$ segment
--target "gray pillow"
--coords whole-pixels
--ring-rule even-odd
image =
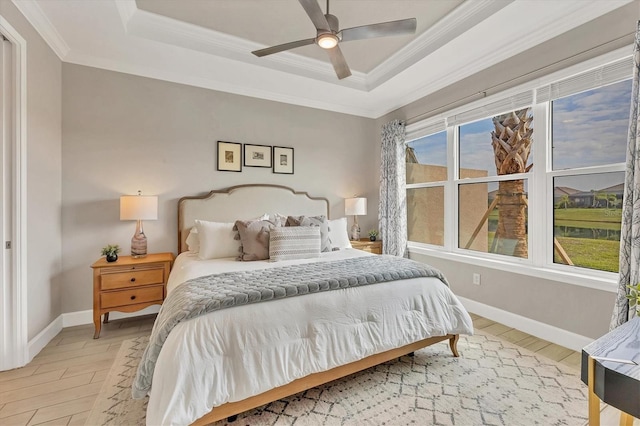
[[[274,262],[286,260],[314,258],[320,256],[320,232],[319,227],[277,227],[272,230],[270,236],[270,261]]]
[[[270,230],[281,225],[279,223],[268,220],[253,220],[245,221],[237,220],[233,229],[239,231],[235,239],[240,239],[241,243],[240,250],[240,254],[237,260],[246,261],[264,260],[269,258],[269,248]]]
[[[332,251],[331,242],[329,238],[329,224],[326,216],[322,215],[318,216],[288,216],[287,219],[286,226],[316,226],[320,227],[321,245],[321,252],[328,252]]]

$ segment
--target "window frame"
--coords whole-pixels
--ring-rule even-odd
[[[632,60],[627,49],[620,49],[559,71],[539,79],[496,94],[406,126],[406,138],[407,142],[439,132],[424,133],[444,120],[447,134],[447,182],[443,181],[406,185],[406,189],[444,186],[444,246],[408,241],[408,247],[410,252],[523,274],[611,292],[616,292],[618,273],[553,263],[553,228],[554,222],[553,181],[555,177],[614,172],[625,172],[625,163],[619,163],[559,170],[552,170],[551,146],[552,136],[552,100],[611,84],[631,78],[632,70],[630,65],[625,72],[626,63]],[[458,247],[459,235],[459,185],[474,183],[490,183],[516,179],[526,179],[529,205],[529,218],[541,215],[540,220],[528,220],[528,243],[529,255],[526,259],[491,253],[485,253]],[[459,179],[459,126],[483,119],[482,117],[463,122],[455,118],[473,116],[475,111],[487,112],[486,119],[527,105],[512,105],[506,109],[494,111],[490,106],[509,105],[508,100],[519,97],[531,90],[532,101],[530,105],[535,125],[534,138],[532,147],[534,155],[533,162],[536,166],[526,173],[509,175]],[[586,85],[585,79],[594,75],[600,77],[603,69],[612,71],[609,77],[615,81],[596,80]],[[540,102],[537,98],[542,92],[545,99]],[[534,234],[542,237],[532,238]],[[553,96],[557,92],[562,96]]]

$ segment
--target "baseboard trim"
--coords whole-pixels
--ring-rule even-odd
[[[84,311],[79,311],[62,314],[63,320],[63,328],[81,325],[92,324],[93,322],[93,310],[86,310]],[[153,305],[139,311],[131,313],[124,313],[115,311],[110,313],[109,318],[110,320],[114,320],[139,316],[158,313],[161,306],[157,305]]]
[[[64,321],[63,320],[63,313],[53,321],[44,329],[28,342],[28,359],[27,363],[32,361],[35,356],[62,330]]]
[[[86,310],[61,314],[36,336],[28,342],[27,353],[28,358],[27,363],[32,361],[35,356],[56,336],[61,332],[63,328],[81,325],[93,324],[93,310]],[[159,305],[154,305],[133,313],[128,313],[114,312],[110,313],[110,320],[113,320],[157,313],[160,307]]]
[[[580,352],[583,347],[591,343],[594,339],[584,336],[550,325],[485,304],[458,296],[458,298],[468,311],[537,337],[567,348]]]

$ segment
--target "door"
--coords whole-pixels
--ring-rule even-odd
[[[8,359],[0,361],[0,370],[17,366],[12,349],[16,349],[13,329],[15,325],[13,319],[16,313],[14,303],[14,291],[11,270],[11,257],[10,240],[12,219],[11,214],[11,164],[14,129],[14,100],[12,48],[11,43],[0,34],[1,45],[0,60],[0,136],[1,140],[0,153],[0,287],[1,291],[0,298],[0,318],[5,324],[0,329],[0,347],[4,348],[4,354]]]

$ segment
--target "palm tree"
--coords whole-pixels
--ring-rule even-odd
[[[608,207],[608,197],[607,193],[603,192],[597,192],[595,196],[595,198],[597,201],[595,207],[603,207],[602,203],[600,202],[604,202],[604,207]]]
[[[568,194],[564,194],[561,198],[558,204],[558,208],[562,206],[564,206],[564,209],[567,209],[569,204],[570,204],[570,198]]]
[[[495,129],[492,133],[492,143],[497,174],[504,175],[528,172],[534,164],[527,165],[531,147],[533,130],[531,126],[533,118],[529,113],[529,107],[494,117],[493,122]],[[498,225],[495,238],[501,239],[496,248],[496,252],[524,258],[528,257],[528,253],[526,229],[526,210],[527,204],[524,186],[524,180],[499,181],[498,198]],[[512,253],[505,253],[504,241],[516,242]]]

